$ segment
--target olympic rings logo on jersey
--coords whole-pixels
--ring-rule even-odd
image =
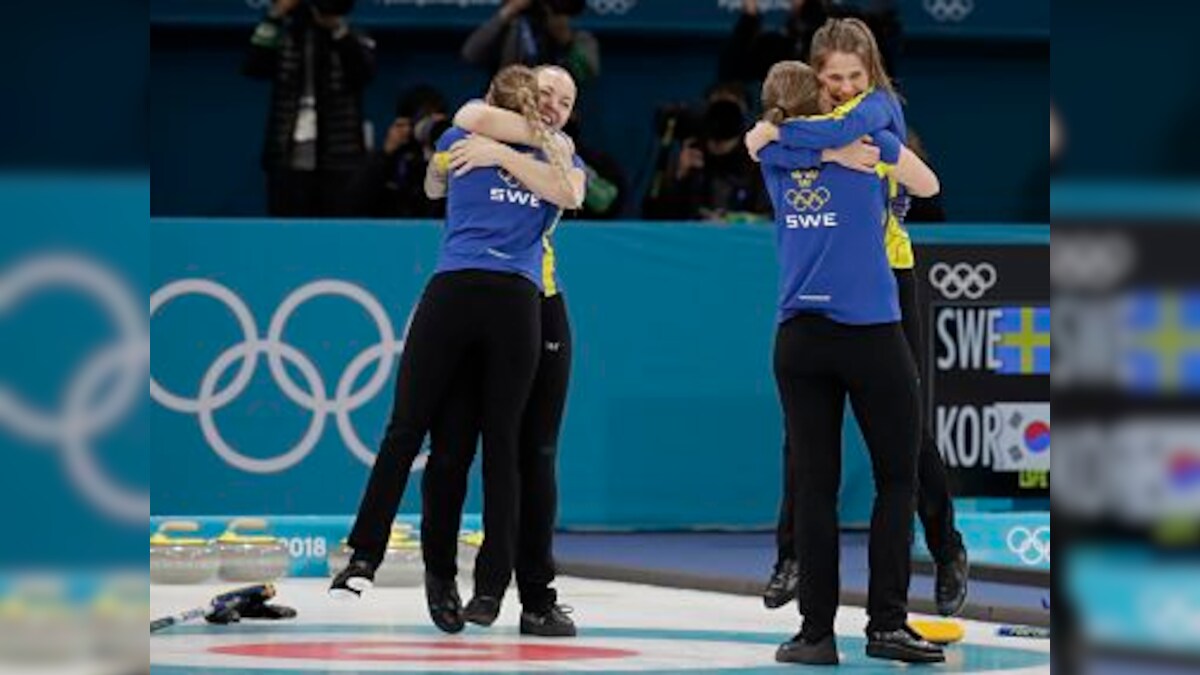
[[[940,22],[960,22],[964,20],[973,12],[975,5],[974,0],[923,0],[923,7],[934,19]]]
[[[1027,565],[1032,566],[1051,562],[1051,543],[1049,526],[1040,526],[1033,529],[1022,526],[1014,526],[1007,534],[1006,542],[1009,550],[1015,554]]]
[[[510,188],[517,189],[524,188],[523,184],[512,174],[503,168],[499,168],[497,171],[498,176],[503,183]]]
[[[819,211],[827,205],[831,197],[830,191],[824,187],[819,187],[815,189],[805,188],[788,190],[785,194],[786,201],[797,211]]]
[[[588,0],[587,4],[590,9],[600,15],[623,15],[635,8],[637,4],[637,0]]]
[[[349,415],[375,397],[387,382],[395,362],[403,350],[404,338],[397,339],[392,322],[378,300],[362,287],[341,280],[323,279],[308,283],[290,293],[271,316],[266,337],[260,339],[254,317],[242,299],[227,287],[210,280],[193,278],[173,281],[151,295],[150,318],[172,300],[189,295],[202,295],[221,302],[231,311],[241,330],[242,341],[227,348],[212,362],[200,382],[198,394],[192,399],[172,392],[160,385],[151,372],[150,383],[151,397],[165,407],[181,413],[197,415],[207,443],[228,464],[248,473],[271,474],[286,471],[300,463],[315,447],[322,436],[328,416],[334,416],[341,439],[352,454],[369,467],[374,463],[374,453],[361,441]],[[287,398],[313,415],[307,431],[298,443],[287,451],[267,459],[254,458],[241,454],[223,439],[213,415],[244,392],[256,371],[260,353],[266,356],[270,374]],[[364,308],[377,326],[378,342],[359,353],[346,367],[337,382],[332,398],[319,370],[305,354],[282,340],[289,318],[304,302],[326,295],[347,298]],[[294,381],[284,366],[287,361],[299,371],[308,387],[307,391]],[[361,374],[374,364],[375,370],[361,389],[352,389]],[[231,367],[240,362],[239,369],[224,388],[217,389]],[[414,471],[423,468],[428,455],[422,454],[414,465]]]
[[[973,265],[966,263],[949,264],[944,262],[938,262],[930,268],[928,278],[931,285],[940,291],[944,298],[951,300],[962,298],[976,300],[981,298],[998,282],[998,273],[993,265],[986,262]]]
[[[117,338],[92,352],[67,384],[63,408],[56,414],[36,409],[0,382],[0,427],[28,440],[54,447],[62,453],[69,478],[97,508],[114,517],[133,522],[145,522],[149,519],[150,502],[148,493],[134,493],[105,474],[95,458],[92,446],[94,440],[126,418],[136,404],[150,366],[150,346],[147,322],[134,292],[109,270],[90,260],[71,255],[52,254],[26,260],[0,277],[0,314],[27,296],[45,288],[66,287],[82,291],[98,301],[117,328]]]

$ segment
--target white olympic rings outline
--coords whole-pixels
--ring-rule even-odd
[[[1007,532],[1006,543],[1010,551],[1017,555],[1025,565],[1032,566],[1051,562],[1050,526],[1040,526],[1032,529],[1022,526],[1015,526]]]
[[[637,0],[587,0],[588,8],[600,15],[623,15],[635,8],[637,4]]]
[[[62,454],[68,476],[94,505],[111,516],[128,521],[143,522],[149,519],[150,499],[148,493],[137,494],[119,485],[100,468],[89,442],[119,423],[135,404],[149,371],[150,346],[147,322],[133,292],[110,271],[91,260],[70,254],[47,254],[22,262],[0,277],[0,314],[27,296],[46,287],[66,286],[98,300],[117,326],[118,336],[114,342],[100,346],[87,358],[68,384],[63,407],[57,414],[41,411],[23,402],[19,396],[0,383],[0,427],[8,427],[17,435],[59,450]],[[115,373],[116,385],[102,390],[101,386],[112,381]]]
[[[974,265],[962,262],[953,265],[943,262],[938,262],[931,267],[927,278],[933,287],[940,291],[944,298],[953,300],[965,297],[974,301],[981,298],[998,282],[998,274],[993,264],[985,262]]]
[[[927,13],[939,22],[960,22],[967,18],[973,11],[975,7],[974,0],[923,0],[923,6]]]
[[[150,375],[151,396],[161,405],[177,412],[197,415],[204,437],[212,449],[229,465],[249,473],[266,474],[283,472],[299,464],[315,447],[322,436],[329,415],[333,415],[340,435],[347,448],[368,467],[373,464],[376,455],[363,443],[349,415],[375,397],[389,380],[393,367],[403,350],[404,338],[397,339],[391,320],[378,300],[362,287],[337,279],[321,279],[310,282],[292,291],[271,316],[266,338],[260,340],[254,317],[241,298],[226,286],[207,279],[190,278],[170,282],[151,295],[150,318],[173,300],[188,295],[201,295],[217,300],[229,309],[241,328],[243,341],[228,348],[215,359],[202,378],[197,396],[189,399],[169,391]],[[270,374],[287,398],[314,415],[308,428],[299,442],[286,452],[266,459],[249,457],[239,452],[225,441],[216,425],[214,414],[244,392],[255,372],[260,354],[266,355]],[[332,398],[328,398],[328,389],[317,368],[307,356],[282,340],[290,316],[307,301],[325,295],[339,296],[354,301],[364,309],[376,324],[380,341],[354,357],[340,376]],[[309,385],[309,391],[295,384],[284,365],[285,360],[295,366]],[[241,364],[231,381],[221,390],[216,387],[232,365],[240,360]],[[359,377],[373,363],[376,371],[356,392],[353,387]],[[423,469],[428,456],[422,452],[412,470]]]
[[[1137,252],[1133,244],[1123,233],[1115,232],[1076,233],[1061,233],[1053,235],[1050,250],[1050,277],[1055,290],[1105,290],[1124,280],[1137,263]]]
[[[789,11],[791,7],[791,0],[759,0],[758,5],[758,11],[761,13],[780,11]],[[740,13],[743,8],[743,4],[742,0],[717,0],[717,5],[719,9],[733,13]]]

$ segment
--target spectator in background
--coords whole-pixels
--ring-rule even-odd
[[[441,218],[444,214],[445,200],[431,200],[425,195],[424,181],[427,164],[434,153],[434,145],[438,137],[451,125],[444,97],[435,88],[420,84],[398,97],[395,117],[388,128],[382,148],[373,153],[366,168],[363,192],[371,216],[387,218]]]
[[[468,37],[462,48],[462,56],[467,63],[489,68],[492,73],[507,65],[518,64],[533,66],[548,64],[558,65],[570,73],[581,91],[600,70],[600,55],[599,44],[593,35],[587,32],[574,30],[570,19],[582,12],[585,6],[584,0],[506,0],[497,13]]]
[[[353,7],[353,0],[276,0],[252,36],[243,66],[244,75],[274,82],[261,163],[267,174],[268,213],[282,217],[347,216],[360,214],[355,187],[366,157],[361,93],[374,72],[374,42],[349,27],[345,18]]]
[[[780,61],[792,59],[807,61],[810,42],[816,31],[825,21],[827,14],[825,6],[826,0],[792,0],[788,15],[781,30],[764,31],[758,0],[742,0],[742,10],[731,37],[721,55],[719,67],[719,78],[723,81],[757,82],[763,80],[770,67]]]
[[[724,81],[736,80],[746,82],[761,81],[771,66],[782,60],[797,59],[807,62],[809,49],[813,35],[828,18],[858,18],[864,21],[872,31],[883,57],[885,71],[895,80],[902,47],[903,34],[899,11],[894,0],[793,0],[781,30],[763,30],[763,20],[758,0],[742,0],[742,10],[731,37],[720,58],[719,77]]]
[[[758,167],[746,151],[742,138],[745,127],[748,104],[742,86],[736,83],[716,85],[708,94],[704,111],[697,123],[684,125],[680,132],[681,148],[677,156],[657,178],[643,204],[643,216],[649,219],[712,220],[726,221],[765,218],[773,212]]]

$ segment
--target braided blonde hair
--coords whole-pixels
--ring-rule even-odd
[[[500,70],[493,78],[487,96],[487,102],[494,106],[516,112],[522,116],[531,129],[539,147],[551,165],[555,168],[559,178],[569,190],[573,190],[569,178],[570,165],[567,150],[562,143],[554,137],[554,133],[542,120],[539,112],[537,75],[535,70],[523,65],[510,65]]]

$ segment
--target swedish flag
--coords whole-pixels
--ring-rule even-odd
[[[1000,307],[992,328],[999,337],[995,352],[999,364],[996,373],[1017,375],[1048,374],[1050,370],[1051,329],[1050,322],[1050,309],[1046,307]]]
[[[1147,392],[1180,391],[1200,391],[1200,293],[1144,292],[1133,294],[1127,298],[1123,306],[1122,320],[1125,334],[1121,362],[1123,383],[1133,390]]]

